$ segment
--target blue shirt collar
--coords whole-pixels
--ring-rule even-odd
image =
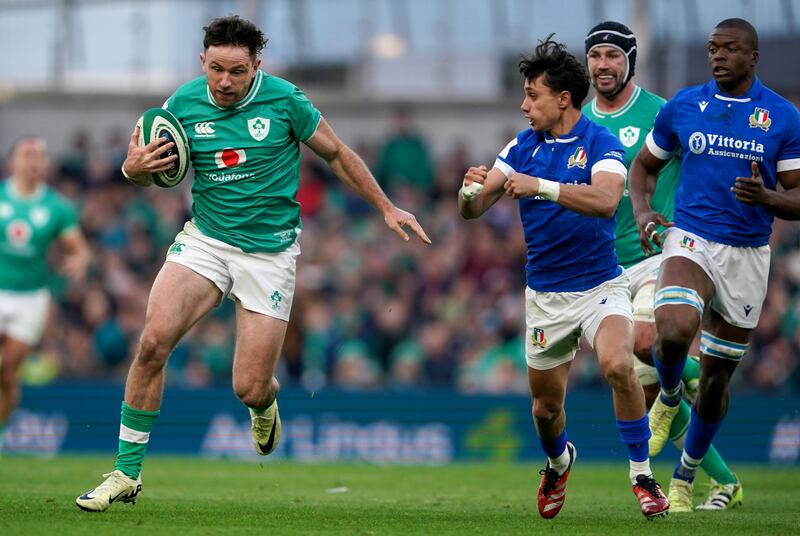
[[[712,79],[706,85],[706,94],[710,97],[715,97],[723,101],[744,102],[748,102],[758,98],[763,89],[763,85],[757,75],[755,77],[749,90],[745,94],[735,97],[732,96],[722,90],[717,84],[716,80]]]
[[[548,133],[543,133],[543,138],[546,143],[570,143],[584,136],[590,122],[590,120],[584,115],[582,113],[578,121],[570,132],[557,138],[553,138]]]

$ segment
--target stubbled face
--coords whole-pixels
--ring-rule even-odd
[[[708,44],[708,60],[714,77],[720,88],[728,92],[733,91],[753,79],[758,57],[758,51],[754,50],[746,31],[738,28],[717,28],[711,33]]]
[[[524,87],[525,96],[521,105],[521,109],[533,130],[539,132],[546,132],[550,130],[557,124],[561,117],[564,109],[570,105],[570,95],[567,91],[555,92],[544,83],[544,75],[541,75],[532,80],[526,80]]]
[[[210,46],[200,55],[203,71],[205,73],[208,85],[217,104],[223,107],[231,107],[244,98],[248,91],[260,65],[261,60],[252,58],[247,47],[225,45],[223,46]]]
[[[9,164],[11,173],[14,177],[29,182],[41,182],[46,178],[49,168],[50,161],[47,153],[46,144],[43,139],[33,138],[20,140],[17,144],[10,158]]]
[[[596,46],[590,50],[587,56],[587,63],[592,83],[597,93],[604,96],[610,97],[617,94],[620,90],[624,82],[625,76],[627,70],[628,60],[621,50],[615,47],[609,46]]]

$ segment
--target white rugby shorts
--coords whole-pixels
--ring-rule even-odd
[[[770,249],[768,245],[757,247],[736,247],[706,240],[690,232],[674,227],[666,230],[664,246],[662,255],[665,260],[672,257],[685,257],[701,267],[714,284],[715,292],[709,305],[729,324],[746,329],[756,328],[766,294],[770,262]]]
[[[621,275],[587,291],[575,292],[539,292],[526,287],[526,360],[529,367],[538,370],[548,370],[572,360],[579,346],[582,334],[593,348],[597,328],[605,317],[613,315],[619,315],[632,320],[632,308],[628,278],[624,271]]]
[[[0,335],[4,335],[33,347],[37,345],[40,340],[45,327],[49,310],[50,294],[47,288],[37,290],[20,292],[4,290],[0,290]]]
[[[625,270],[629,278],[633,305],[633,318],[635,322],[655,323],[654,310],[654,303],[655,289],[662,257],[659,253],[647,258]],[[645,363],[634,355],[634,370],[642,385],[649,385],[659,382],[657,371],[654,367]]]
[[[223,294],[234,300],[239,300],[245,309],[283,320],[288,321],[294,296],[296,273],[296,260],[301,250],[297,241],[284,251],[273,253],[266,252],[246,253],[239,248],[207,236],[200,231],[193,221],[188,221],[177,235],[174,242],[167,252],[166,261],[181,264],[213,282]]]
[[[655,287],[657,282],[662,256],[659,254],[647,258],[625,270],[630,282],[630,288],[633,306],[633,319],[636,321],[647,322],[654,322],[654,305]]]

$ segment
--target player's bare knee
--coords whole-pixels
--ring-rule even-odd
[[[614,391],[625,391],[629,390],[635,385],[635,381],[630,360],[616,359],[614,360],[606,360],[600,363],[602,373]]]
[[[558,418],[561,414],[563,410],[563,404],[556,400],[543,397],[536,397],[533,402],[532,413],[535,420],[540,421],[552,421]]]
[[[161,369],[165,366],[173,345],[165,341],[164,338],[151,331],[145,330],[140,339],[139,344],[138,351],[136,355],[136,361],[138,365],[157,370]]]
[[[670,363],[677,362],[686,355],[693,340],[696,332],[696,327],[693,323],[687,322],[677,321],[659,324],[656,345],[660,355],[665,362]]]
[[[257,408],[265,407],[271,403],[277,395],[277,382],[269,382],[265,385],[255,382],[251,381],[235,381],[233,386],[235,395],[245,406]]]

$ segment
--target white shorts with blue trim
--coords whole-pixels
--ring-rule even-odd
[[[574,359],[582,334],[593,348],[597,330],[604,318],[613,315],[620,315],[632,321],[632,306],[630,296],[628,276],[623,271],[621,275],[587,291],[575,292],[547,292],[535,291],[526,286],[526,359],[528,367],[538,370],[548,370]]]
[[[756,327],[766,294],[770,262],[770,249],[768,245],[757,247],[736,247],[707,240],[687,231],[674,227],[666,230],[662,256],[665,260],[672,257],[684,257],[701,267],[714,284],[715,292],[709,304],[727,323],[741,328],[752,329]]]

